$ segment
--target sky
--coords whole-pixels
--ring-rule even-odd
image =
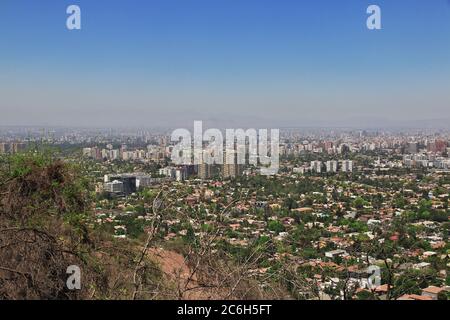
[[[203,120],[207,125],[221,127],[272,127],[331,126],[374,127],[391,126],[448,126],[450,119],[450,0],[306,0],[39,0],[0,0],[0,125],[78,126],[97,127],[172,127],[192,125],[193,120]],[[66,25],[66,8],[73,3],[81,8],[81,30],[67,30]],[[366,27],[367,7],[376,3],[381,9],[382,30],[370,30]]]

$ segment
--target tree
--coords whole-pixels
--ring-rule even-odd
[[[276,233],[279,233],[284,231],[284,227],[282,223],[277,220],[271,220],[268,224],[268,228],[271,232],[272,231]]]

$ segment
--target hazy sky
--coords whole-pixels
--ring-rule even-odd
[[[0,125],[170,126],[190,125],[193,120],[202,120],[212,125],[262,127],[347,125],[358,126],[433,123],[448,124],[450,120],[450,0],[309,0],[94,0],[0,0]],[[66,27],[66,7],[71,4],[80,5],[82,13],[82,31],[69,31]],[[378,4],[382,11],[382,31],[369,31],[366,26],[366,10],[369,4]]]

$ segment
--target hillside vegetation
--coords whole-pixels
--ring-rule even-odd
[[[78,168],[46,155],[27,154],[2,157],[0,169],[0,299],[126,299],[132,297],[136,286],[133,280],[136,268],[135,260],[139,253],[139,247],[135,244],[124,241],[118,241],[107,234],[94,230],[90,224],[91,216],[90,186],[82,176]],[[157,286],[160,276],[159,267],[146,256],[138,267],[146,267],[145,277],[140,277],[139,288],[150,291]],[[75,264],[81,268],[81,290],[68,290],[66,283],[68,278],[67,267]]]

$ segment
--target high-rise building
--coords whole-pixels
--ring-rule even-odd
[[[83,156],[86,157],[91,157],[91,148],[83,148],[82,151]]]
[[[124,191],[124,183],[120,181],[116,180],[113,180],[115,181],[105,183],[104,186],[104,190],[111,193],[123,193]]]
[[[418,151],[418,146],[416,142],[410,142],[408,145],[407,152],[413,154],[417,153]]]
[[[106,180],[111,181],[118,181],[122,183],[122,191],[126,194],[130,194],[136,192],[137,190],[136,179],[137,181],[136,175],[130,174],[112,174],[107,176],[109,177],[107,178],[105,177],[105,182],[107,181]]]
[[[26,144],[24,143],[12,142],[14,143],[0,143],[0,154],[11,153],[18,153],[24,151],[26,148]]]
[[[185,168],[184,167],[180,167],[175,170],[175,177],[176,181],[184,181],[187,177],[187,172]]]
[[[447,141],[441,140],[435,140],[434,145],[434,152],[443,153],[446,151],[447,145]]]
[[[224,179],[225,178],[234,178],[241,175],[243,171],[243,165],[239,164],[238,165],[237,152],[235,151],[229,151],[228,156],[227,158],[227,154],[224,155],[223,174]]]
[[[215,164],[209,164],[203,163],[198,165],[198,174],[199,178],[204,179],[209,179],[219,174],[221,169],[219,165]]]
[[[223,167],[223,177],[226,178],[231,177],[229,178],[234,178],[241,175],[243,171],[243,166],[239,164],[224,164]]]
[[[317,173],[321,173],[322,169],[322,162],[320,161],[311,161],[311,170]]]
[[[119,159],[120,153],[118,149],[112,149],[114,150],[110,150],[109,155],[110,155],[110,159],[113,160]]]
[[[0,143],[0,154],[4,154],[9,152],[10,150],[10,145],[6,143]]]
[[[198,165],[198,176],[202,179],[209,179],[212,175],[211,165],[204,163]]]
[[[326,162],[326,171],[330,173],[331,172],[337,172],[338,166],[338,161],[332,160]]]
[[[26,144],[24,143],[12,143],[11,145],[12,153],[16,153],[24,151],[26,148]]]
[[[343,160],[341,163],[341,171],[344,172],[352,172],[353,170],[353,161],[349,160]]]

